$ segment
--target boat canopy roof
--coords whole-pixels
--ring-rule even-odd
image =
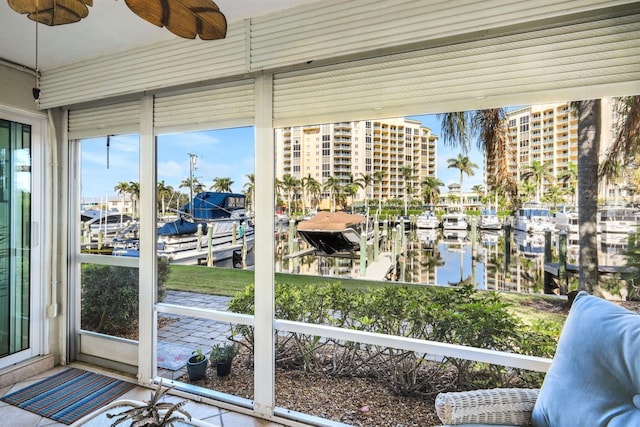
[[[298,230],[316,230],[320,229],[325,230],[343,230],[349,227],[365,222],[367,220],[364,216],[357,214],[350,214],[343,212],[319,212],[309,220],[300,222],[298,225]]]
[[[181,211],[185,213],[191,213],[193,218],[200,220],[208,220],[224,218],[229,218],[234,211],[240,210],[244,210],[245,206],[245,195],[236,193],[212,192],[201,192],[196,195],[191,203],[187,203],[182,207]],[[190,212],[191,204],[193,207],[193,212]]]

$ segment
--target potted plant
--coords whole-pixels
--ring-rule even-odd
[[[192,417],[187,411],[182,408],[188,401],[181,401],[177,403],[165,402],[159,402],[169,389],[162,387],[162,378],[155,391],[151,392],[151,399],[140,403],[140,405],[116,414],[107,414],[107,418],[117,418],[112,425],[113,427],[126,421],[131,421],[130,426],[145,426],[154,427],[173,426],[175,422],[180,422],[186,419],[191,421]]]
[[[226,376],[230,374],[232,361],[238,351],[236,343],[230,344],[223,344],[217,343],[212,349],[210,356],[212,368],[215,363],[217,375],[221,377]]]
[[[206,376],[206,372],[208,361],[205,355],[200,348],[193,352],[191,357],[187,360],[187,372],[190,380],[193,381],[202,379]]]

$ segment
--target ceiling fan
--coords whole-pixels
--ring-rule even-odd
[[[227,29],[227,23],[224,15],[212,0],[124,0],[128,7],[136,14],[145,20],[159,27],[165,27],[174,34],[183,38],[194,39],[198,36],[203,40],[212,40],[225,38]],[[27,14],[28,18],[37,22],[51,26],[60,25],[77,22],[89,15],[89,6],[93,6],[93,0],[7,0],[10,7],[15,11],[21,14]]]

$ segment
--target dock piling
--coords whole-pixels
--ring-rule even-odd
[[[207,262],[207,267],[212,267],[213,265],[213,250],[212,246],[213,228],[211,225],[207,230],[207,245],[208,249]]]
[[[367,248],[366,235],[363,233],[361,233],[360,238],[360,249],[359,253],[360,257],[359,262],[360,262],[359,267],[359,275],[362,277],[366,275],[367,259]]]
[[[198,252],[202,250],[202,244],[203,228],[202,224],[198,224],[197,227],[197,234],[196,232],[197,238],[197,244],[196,249]]]
[[[544,261],[546,262],[550,262],[552,261],[551,248],[551,234],[552,234],[551,230],[545,230],[544,235],[545,240],[544,241]]]
[[[565,288],[560,290],[565,292],[566,293],[568,286],[567,263],[567,235],[566,231],[562,230],[559,234],[559,268],[558,272],[561,289],[563,287]]]
[[[380,236],[379,223],[376,215],[376,218],[374,222],[374,230],[373,251],[373,261],[377,261],[379,257],[379,246]]]

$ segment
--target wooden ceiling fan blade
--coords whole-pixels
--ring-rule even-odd
[[[226,37],[227,24],[226,19],[214,2],[210,0],[124,0],[128,7],[140,17],[157,26],[166,28],[173,33],[184,38],[194,39],[197,35],[204,40],[220,39]]]
[[[227,24],[226,18],[217,5],[213,1],[207,0],[176,0],[176,2],[182,5],[187,13],[192,15],[197,28],[197,32],[201,39],[206,40],[212,40],[226,38]]]
[[[28,18],[34,21],[51,26],[60,25],[77,22],[89,15],[89,11],[87,6],[93,6],[93,0],[8,0],[9,6],[15,11],[21,14],[27,14]]]
[[[128,6],[130,10],[143,19],[159,27],[163,27],[163,16],[164,2],[160,0],[125,0],[126,5]]]

